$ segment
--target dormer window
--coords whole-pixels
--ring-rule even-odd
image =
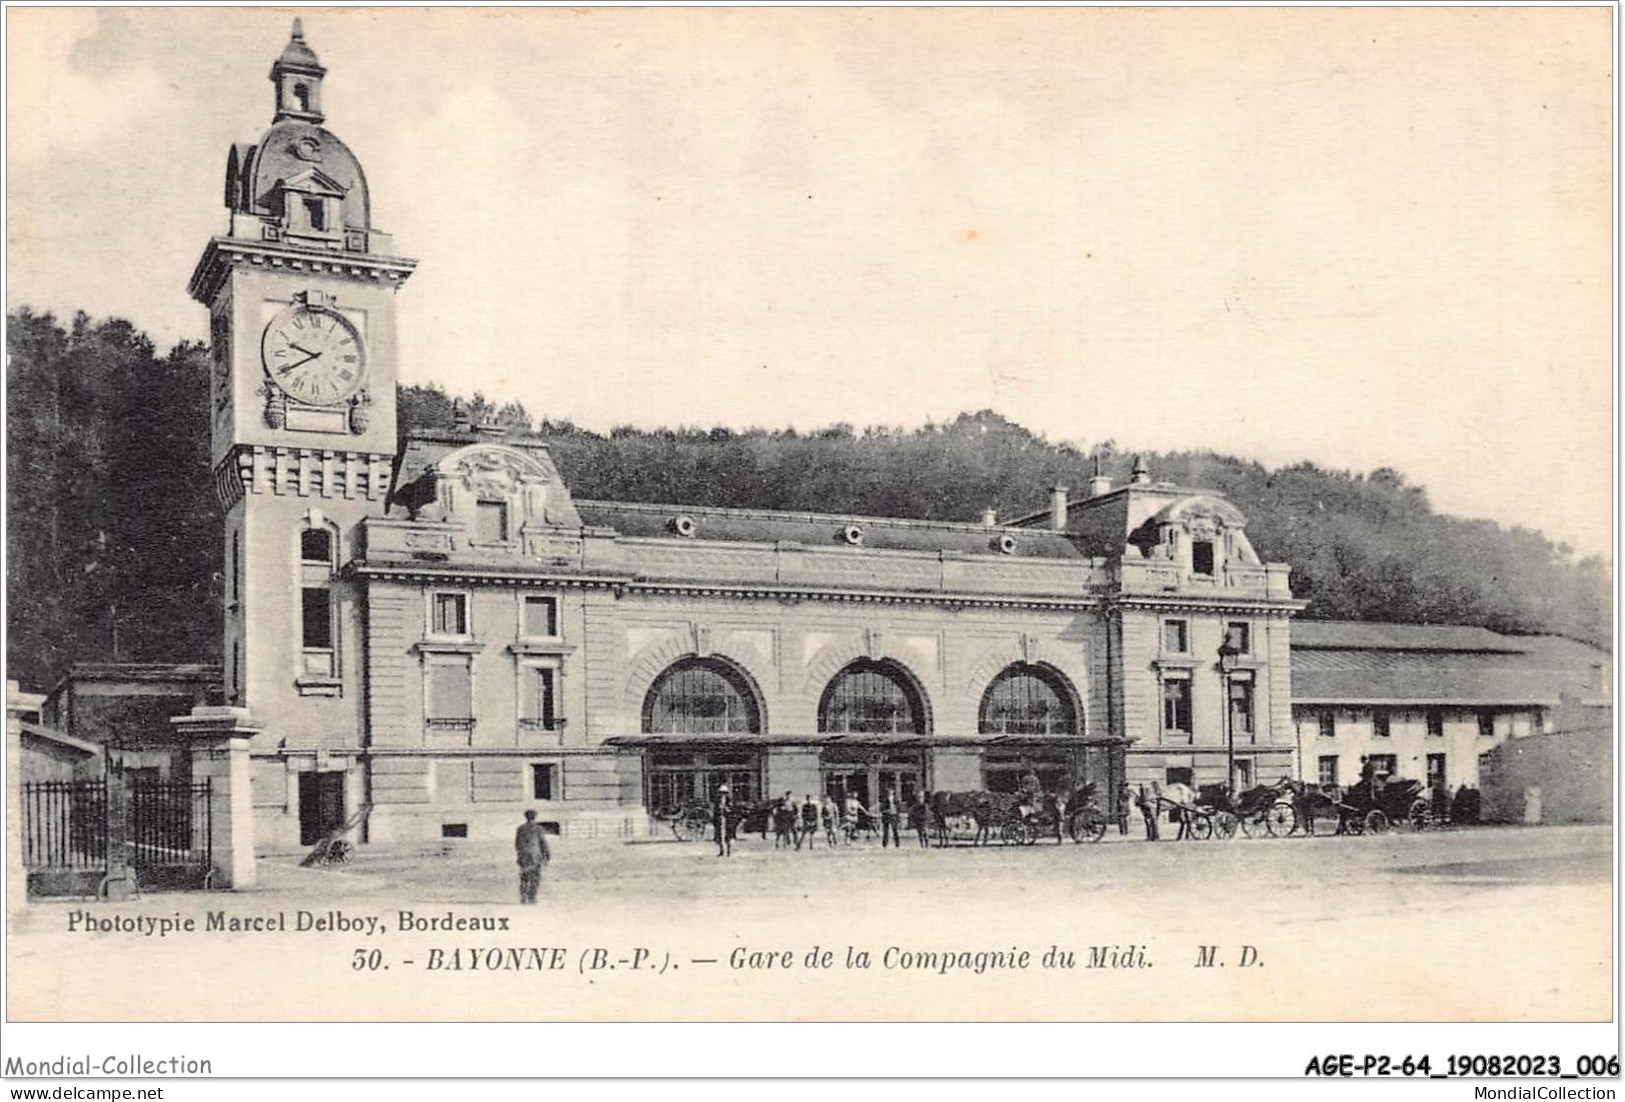
[[[303,197],[303,203],[309,228],[318,232],[325,232],[327,228],[326,217],[325,201],[319,197],[308,197]]]
[[[1193,540],[1192,547],[1192,573],[1199,576],[1212,577],[1214,573],[1215,561],[1214,541],[1206,539]]]
[[[303,82],[294,84],[293,94],[298,110],[302,112],[307,112],[311,111],[310,102],[310,91],[308,86]]]

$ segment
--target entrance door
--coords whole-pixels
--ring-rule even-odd
[[[313,845],[329,832],[341,826],[345,822],[344,789],[345,772],[340,771],[308,772],[299,774],[299,804],[301,845]]]
[[[849,796],[855,795],[865,808],[874,808],[873,795],[868,771],[859,769],[831,770],[827,769],[823,772],[825,793],[837,801],[843,801]]]
[[[901,805],[907,807],[913,803],[920,789],[920,775],[917,770],[905,768],[903,769],[889,768],[878,771],[878,787],[880,792],[896,789]]]

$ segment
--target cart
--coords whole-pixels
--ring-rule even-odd
[[[363,804],[341,824],[326,833],[319,839],[301,862],[302,867],[328,866],[347,863],[353,858],[354,846],[347,835],[362,828],[371,810],[371,804]]]

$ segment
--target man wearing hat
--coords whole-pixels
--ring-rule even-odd
[[[524,821],[516,831],[515,846],[519,875],[520,903],[535,905],[543,869],[549,860],[550,855],[541,824],[537,822],[535,809],[527,809],[524,813]]]
[[[718,847],[718,857],[731,856],[732,827],[732,803],[729,785],[723,784],[717,790],[712,802],[711,813],[714,834]]]

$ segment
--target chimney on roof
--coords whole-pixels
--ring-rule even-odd
[[[982,523],[984,527],[996,527],[998,523],[998,517],[996,509],[989,507],[983,510],[982,519]]]
[[[1093,476],[1088,480],[1088,498],[1092,499],[1110,492],[1112,488],[1112,483],[1110,478],[1104,475],[1102,466],[1101,457],[1097,454],[1095,458],[1095,467]]]
[[[1131,476],[1131,484],[1139,485],[1148,484],[1152,481],[1148,465],[1143,455],[1138,455],[1135,460]]]
[[[1057,531],[1063,530],[1067,527],[1068,511],[1068,487],[1064,485],[1057,485],[1052,488],[1052,499],[1051,516],[1052,528]]]

